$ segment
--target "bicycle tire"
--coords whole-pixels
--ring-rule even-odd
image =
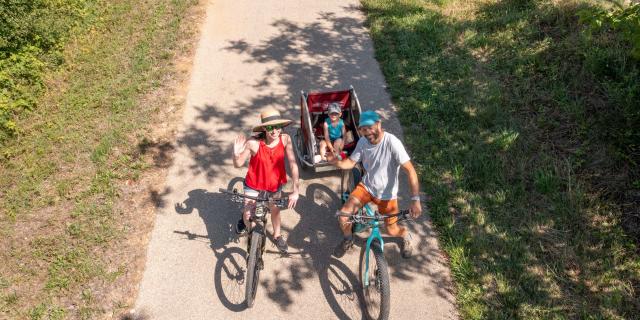
[[[341,177],[341,190],[343,194],[350,194],[360,182],[362,177],[362,173],[357,165],[356,167],[349,170],[343,170]],[[345,202],[346,202],[346,199],[341,199]]]
[[[247,263],[247,273],[245,293],[245,299],[247,307],[251,308],[254,304],[258,285],[260,269],[258,265],[261,255],[262,242],[264,241],[262,234],[257,232],[253,232],[251,236],[251,242],[249,256]]]
[[[305,155],[305,145],[304,145],[302,129],[298,128],[293,136],[294,146],[297,150],[296,156],[296,160],[299,168],[304,171],[310,170],[309,166],[302,160]],[[310,162],[313,163],[312,155]]]
[[[370,251],[374,254],[369,259],[369,284],[366,288],[364,278],[366,262],[366,247],[361,251],[359,273],[361,284],[364,314],[367,320],[388,320],[390,311],[390,281],[389,277],[388,266],[378,241],[374,240],[371,244]]]
[[[347,190],[347,194],[350,194],[361,181],[362,177],[362,172],[360,166],[356,166],[350,170],[345,170],[342,177],[344,189],[342,190]],[[352,233],[359,233],[366,228],[366,225],[359,223],[352,223]],[[360,214],[363,209],[360,209],[355,213]],[[347,199],[343,197],[343,204]]]

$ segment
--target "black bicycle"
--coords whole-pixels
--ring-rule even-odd
[[[245,295],[246,307],[251,308],[254,303],[259,280],[259,273],[264,267],[262,256],[264,252],[266,238],[265,227],[267,220],[267,214],[270,213],[270,205],[273,204],[284,209],[287,205],[289,199],[285,197],[278,198],[269,196],[265,193],[261,193],[256,197],[245,195],[239,192],[235,189],[231,191],[224,189],[219,189],[220,192],[231,195],[233,202],[244,203],[244,199],[250,199],[255,201],[255,205],[252,208],[250,221],[253,222],[246,227],[250,229],[248,233],[247,250],[248,255],[247,264],[247,270]]]

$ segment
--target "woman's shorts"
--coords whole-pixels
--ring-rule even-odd
[[[243,184],[244,194],[249,196],[256,197],[260,195],[261,191],[262,190],[256,190],[249,187],[245,184]],[[280,197],[282,190],[283,185],[281,185],[276,192],[268,192],[267,190],[267,195],[269,196],[276,197]]]

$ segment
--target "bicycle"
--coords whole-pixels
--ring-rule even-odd
[[[267,214],[270,213],[270,204],[274,204],[279,207],[286,208],[288,201],[287,197],[277,198],[267,196],[261,193],[258,197],[245,195],[240,193],[235,189],[231,191],[222,188],[218,191],[232,196],[232,201],[236,202],[243,203],[245,199],[250,199],[256,201],[254,206],[251,211],[250,221],[255,223],[254,227],[246,226],[252,229],[248,232],[247,251],[248,255],[247,262],[247,274],[245,286],[245,301],[248,308],[251,308],[254,304],[259,278],[259,273],[264,267],[262,256],[264,252],[266,239],[265,228],[267,220]]]
[[[384,241],[380,232],[379,227],[380,222],[388,218],[398,217],[398,222],[410,220],[410,210],[403,210],[395,214],[383,215],[378,212],[373,210],[368,204],[366,204],[354,214],[336,214],[336,216],[342,216],[349,217],[349,223],[352,223],[352,230],[353,234],[362,233],[370,229],[371,231],[367,239],[365,248],[361,253],[359,265],[359,277],[361,284],[365,315],[367,319],[376,320],[386,320],[389,318],[390,306],[390,283],[388,266],[383,253],[384,245]],[[349,189],[353,189],[360,182],[361,173],[360,169],[355,168],[351,170],[344,170],[342,178],[342,201],[345,203],[349,196]],[[370,259],[370,252],[373,252],[374,259]]]

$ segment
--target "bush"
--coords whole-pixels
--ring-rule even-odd
[[[632,168],[637,168],[640,155],[640,88],[637,84],[640,77],[640,4],[632,4],[625,7],[621,6],[611,10],[599,8],[593,8],[579,12],[581,22],[587,24],[586,34],[594,49],[589,51],[586,55],[586,66],[598,79],[605,91],[610,102],[611,107],[615,109],[607,113],[608,117],[601,127],[606,138],[614,144],[622,159],[630,164]]]
[[[579,13],[581,21],[590,24],[592,30],[600,31],[606,29],[611,29],[621,34],[623,38],[631,44],[632,48],[630,53],[633,58],[640,61],[640,4],[631,4],[630,6],[624,7],[619,7],[613,10],[598,9],[592,10],[584,10]]]
[[[54,67],[62,61],[58,57],[64,44],[74,28],[81,25],[87,11],[87,0],[0,0],[0,146],[10,137],[16,134],[19,129],[16,124],[15,118],[26,110],[35,109],[38,97],[44,92],[43,76],[47,69]]]

